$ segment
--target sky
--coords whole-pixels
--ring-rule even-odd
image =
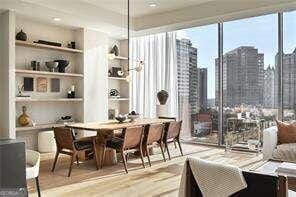
[[[233,21],[223,23],[223,30],[224,38],[223,43],[224,47],[223,49],[224,53],[232,50],[240,46],[253,46],[258,49],[258,53],[264,53],[264,61],[265,69],[268,65],[275,66],[275,55],[278,49],[277,45],[278,41],[277,37],[278,33],[277,24],[277,14],[268,15]],[[218,56],[218,25],[216,24],[192,28],[179,30],[177,35],[178,39],[183,37],[190,39],[194,47],[198,48],[198,67],[203,68],[208,68],[208,98],[215,98],[215,60]],[[284,13],[284,53],[290,53],[296,48],[296,11]]]

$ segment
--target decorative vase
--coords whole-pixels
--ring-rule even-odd
[[[165,105],[169,96],[168,92],[164,90],[162,90],[157,93],[157,97],[159,101],[159,102],[161,105]]]
[[[114,45],[110,52],[110,53],[116,55],[114,56],[119,56],[119,49],[117,45]]]
[[[27,37],[26,33],[21,30],[21,31],[16,34],[16,40],[27,41]]]
[[[27,109],[24,105],[22,108],[23,114],[19,116],[18,121],[21,126],[25,126],[29,125],[29,124],[31,121],[30,117],[26,114]]]

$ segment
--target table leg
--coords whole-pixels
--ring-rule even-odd
[[[106,149],[106,143],[108,136],[113,135],[113,132],[111,131],[104,131],[100,130],[98,132],[95,144],[95,151],[96,159],[97,169],[101,168],[104,164],[111,165],[117,164],[116,152],[117,151],[113,150]]]

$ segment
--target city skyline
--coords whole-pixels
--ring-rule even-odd
[[[258,52],[264,54],[264,68],[265,70],[268,66],[275,67],[275,58],[277,51],[277,14],[272,14],[250,18],[227,22],[224,23],[223,34],[224,32],[224,54],[232,50],[241,46],[252,46],[258,49]],[[212,99],[215,98],[215,60],[218,55],[218,32],[217,34],[218,28],[216,23],[211,25],[203,26],[180,30],[178,32],[178,38],[186,38],[191,40],[192,46],[198,49],[198,57],[197,64],[199,68],[208,68],[208,99]],[[284,53],[290,53],[296,48],[296,11],[284,13]]]

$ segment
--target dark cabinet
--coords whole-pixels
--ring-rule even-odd
[[[17,140],[4,140],[0,139],[0,196],[27,196],[26,175],[26,163],[25,146],[25,142]]]

